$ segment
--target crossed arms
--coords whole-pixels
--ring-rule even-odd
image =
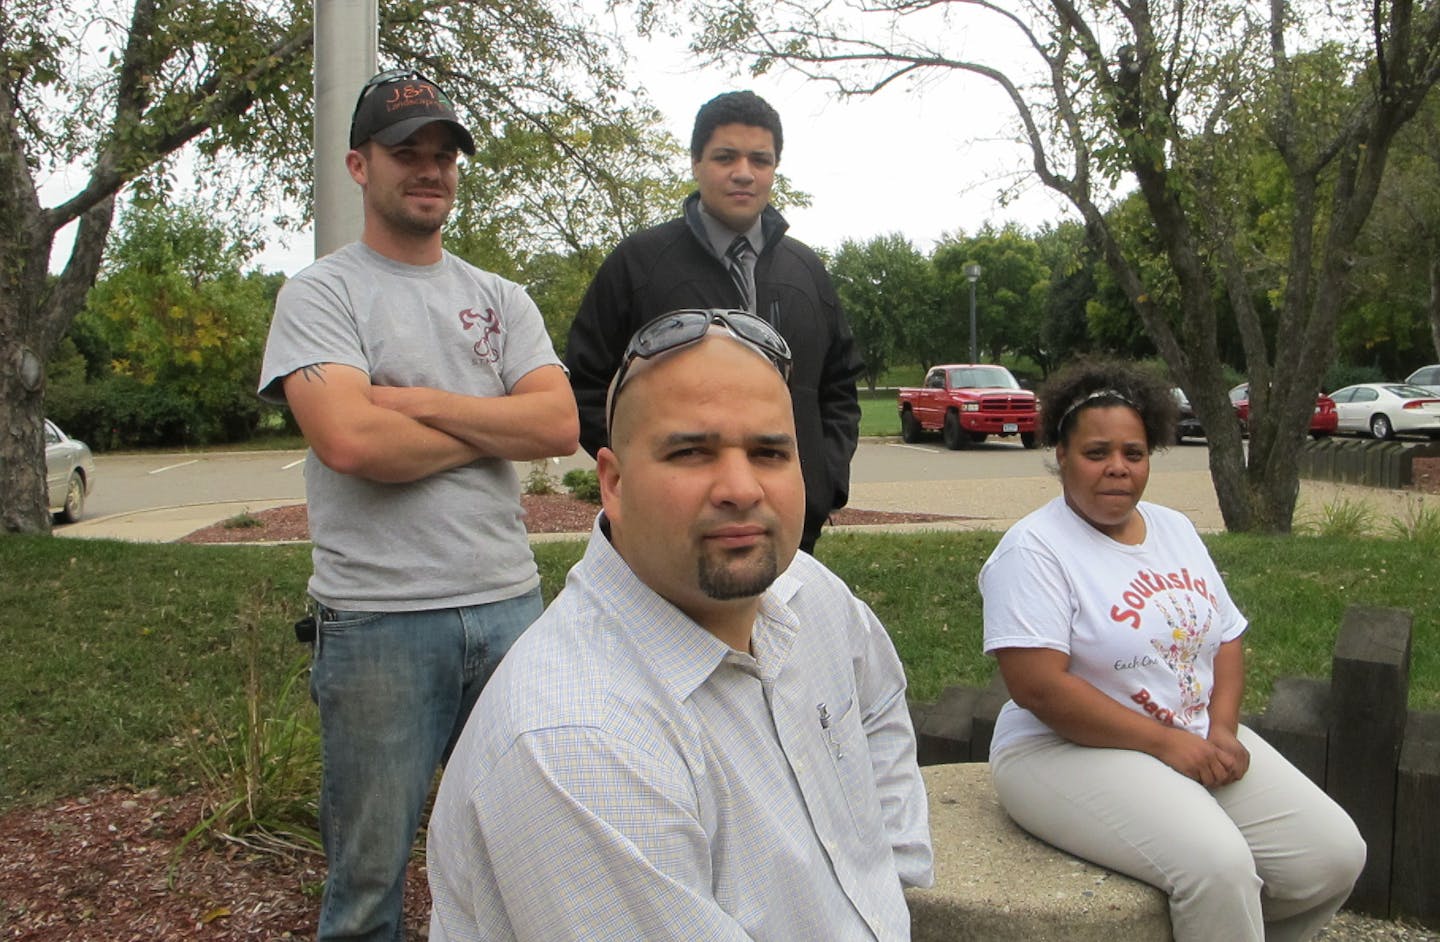
[[[323,463],[337,472],[383,483],[406,483],[483,458],[522,460],[573,454],[578,444],[578,416],[569,383],[561,367],[549,365],[532,370],[515,383],[509,395],[492,397],[469,396],[428,387],[376,387],[364,371],[336,363],[320,363],[294,371],[283,379],[284,395],[308,443]]]

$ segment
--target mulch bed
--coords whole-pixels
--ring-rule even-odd
[[[137,792],[123,788],[105,788],[46,807],[18,809],[0,818],[0,939],[30,942],[169,942],[175,940],[212,940],[216,942],[313,938],[325,865],[319,854],[291,851],[262,853],[238,843],[193,843],[181,852],[183,836],[206,815],[206,802],[200,792],[168,797],[155,790]],[[413,863],[407,879],[406,914],[407,938],[426,939],[430,899],[423,867]]]
[[[182,538],[182,543],[279,542],[305,540],[308,535],[305,504],[296,504],[241,515],[193,532]],[[522,496],[528,530],[532,533],[568,533],[589,534],[599,505],[560,494]],[[867,525],[927,522],[960,518],[938,514],[890,512],[845,508],[832,515],[831,525]]]

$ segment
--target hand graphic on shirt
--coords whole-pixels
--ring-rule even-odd
[[[1200,624],[1195,610],[1193,596],[1185,592],[1180,597],[1186,605],[1174,604],[1173,610],[1155,599],[1156,608],[1165,616],[1169,634],[1163,638],[1152,638],[1150,644],[1177,677],[1180,699],[1179,707],[1175,717],[1177,725],[1186,726],[1204,712],[1207,706],[1204,689],[1197,676],[1195,667],[1211,625],[1213,610],[1207,614],[1204,624]],[[1173,603],[1177,593],[1170,593]]]

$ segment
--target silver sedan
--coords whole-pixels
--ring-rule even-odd
[[[91,451],[85,443],[68,436],[50,420],[46,419],[44,431],[46,450],[47,479],[49,508],[62,522],[73,523],[82,516],[86,498],[94,486],[95,464]]]

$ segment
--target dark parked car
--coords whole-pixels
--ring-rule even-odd
[[[1177,444],[1181,442],[1186,438],[1200,438],[1205,436],[1205,432],[1184,391],[1178,387],[1172,387],[1172,393],[1178,406],[1178,419],[1176,437]]]
[[[1309,433],[1312,438],[1319,439],[1334,434],[1338,425],[1338,417],[1333,399],[1324,394],[1318,394],[1309,425]],[[1248,434],[1249,405],[1247,382],[1232,388],[1228,393],[1243,433]]]
[[[85,443],[69,437],[57,426],[47,418],[44,429],[49,510],[63,522],[74,523],[82,516],[86,498],[94,486],[95,465],[91,451]]]

